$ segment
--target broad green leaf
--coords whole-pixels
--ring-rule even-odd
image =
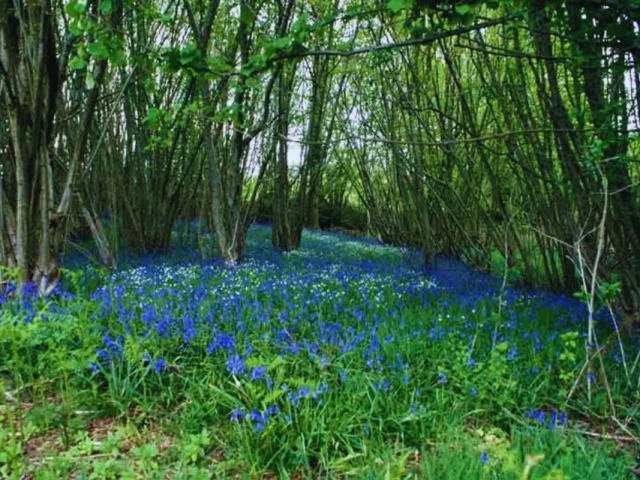
[[[79,17],[85,13],[87,7],[86,0],[73,0],[67,4],[65,8],[66,13],[73,18]]]
[[[396,13],[401,10],[406,9],[413,7],[414,3],[414,0],[389,0],[387,4],[387,6],[392,12]]]
[[[472,9],[473,8],[469,5],[461,4],[463,5],[457,5],[455,8],[456,12],[460,15],[466,15],[470,13]]]
[[[109,58],[114,65],[120,67],[125,66],[127,62],[126,56],[124,50],[120,48],[114,51],[113,51]]]
[[[81,57],[75,56],[77,57],[72,58],[69,63],[69,67],[73,70],[82,70],[86,68],[88,64],[86,60]]]
[[[75,36],[80,36],[84,33],[83,22],[75,20],[71,22],[70,21],[69,29],[70,33]]]
[[[255,11],[249,6],[243,3],[240,10],[240,20],[243,24],[247,25],[251,25],[255,19],[256,15]]]
[[[107,15],[112,13],[113,9],[113,4],[112,0],[102,0],[101,4],[100,5],[100,10],[103,14]]]
[[[88,50],[91,55],[96,58],[101,59],[105,59],[109,57],[109,53],[105,45],[101,42],[97,41],[92,43],[88,46]]]
[[[157,108],[150,108],[148,111],[147,115],[143,121],[145,123],[157,124],[160,119],[161,115],[161,111]]]

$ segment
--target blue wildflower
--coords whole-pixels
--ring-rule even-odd
[[[310,393],[310,389],[307,387],[302,386],[304,387],[300,387],[298,391],[298,397],[301,398],[305,398],[309,397]]]
[[[233,351],[235,347],[235,339],[230,335],[226,333],[222,333],[217,335],[207,347],[207,353],[211,354],[220,349],[229,352]]]
[[[280,414],[280,410],[277,405],[272,405],[268,407],[266,411],[267,415],[272,416],[276,416]]]
[[[567,420],[566,414],[564,412],[560,412],[558,422],[560,426],[564,426],[566,424]]]
[[[227,370],[233,375],[237,375],[245,372],[246,368],[244,361],[240,356],[236,354],[229,357],[226,363]]]
[[[154,368],[155,373],[158,374],[163,370],[166,368],[166,361],[162,358],[160,358],[155,361]]]
[[[551,412],[549,422],[549,429],[551,430],[555,429],[556,424],[557,414],[555,410]]]
[[[257,410],[255,409],[253,409],[250,414],[249,417],[251,421],[256,422],[262,422],[264,419],[263,415]]]
[[[236,407],[232,412],[230,416],[230,421],[239,423],[241,421],[245,418],[245,413],[238,407]]]
[[[251,373],[251,380],[253,381],[261,379],[266,375],[267,371],[267,367],[261,366],[253,368],[253,369]]]
[[[489,457],[486,451],[483,451],[481,455],[481,463],[484,465],[488,464],[489,460]]]

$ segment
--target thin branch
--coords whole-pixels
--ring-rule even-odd
[[[515,136],[524,135],[564,132],[580,133],[597,131],[593,128],[580,129],[566,128],[541,128],[539,129],[531,129],[490,134],[482,136],[452,140],[447,140],[435,142],[418,142],[398,140],[394,140],[378,137],[365,137],[353,135],[332,140],[333,141],[318,141],[314,142],[286,137],[280,137],[290,142],[305,145],[336,143],[340,143],[344,141],[359,140],[364,142],[416,146],[436,147],[479,142]],[[640,130],[636,128],[634,131]]]
[[[496,56],[518,58],[541,60],[547,60],[557,62],[565,62],[571,60],[569,57],[561,57],[555,56],[549,57],[513,51],[493,46],[487,46],[490,48],[482,48],[460,43],[456,43],[455,46],[460,48],[464,48],[469,50]]]
[[[282,55],[273,59],[277,61],[294,58],[300,58],[312,56],[329,56],[348,57],[360,55],[373,52],[377,52],[418,45],[425,45],[440,40],[491,27],[502,24],[519,17],[522,16],[522,13],[516,13],[496,19],[466,27],[462,27],[452,30],[440,32],[421,38],[375,45],[347,50],[310,50]]]

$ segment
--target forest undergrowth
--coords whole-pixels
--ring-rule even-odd
[[[269,227],[251,227],[247,242],[248,260],[231,269],[221,261],[202,261],[196,247],[178,243],[165,255],[121,257],[118,271],[110,271],[82,261],[68,262],[61,288],[45,300],[28,284],[19,292],[6,292],[0,299],[0,477],[47,479],[74,478],[432,478],[595,479],[632,478],[636,462],[640,371],[637,340],[620,335],[606,308],[596,314],[596,354],[585,364],[588,309],[580,299],[503,285],[503,279],[474,271],[453,259],[437,258],[436,267],[426,270],[404,250],[342,235],[305,231],[301,250],[281,254],[271,248]]]

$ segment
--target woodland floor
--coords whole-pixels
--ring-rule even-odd
[[[502,286],[502,279],[473,271],[459,262],[439,257],[436,267],[426,271],[408,251],[336,234],[305,232],[302,249],[283,255],[270,249],[270,228],[258,225],[249,231],[248,260],[232,270],[219,261],[201,261],[199,250],[176,234],[175,247],[163,255],[122,257],[115,273],[81,260],[68,260],[64,286],[48,300],[38,299],[29,288],[0,298],[0,478],[76,478],[436,478],[593,479],[634,477],[638,420],[639,388],[638,342],[620,338],[606,310],[596,316],[600,355],[584,370],[587,309],[578,299]]]

